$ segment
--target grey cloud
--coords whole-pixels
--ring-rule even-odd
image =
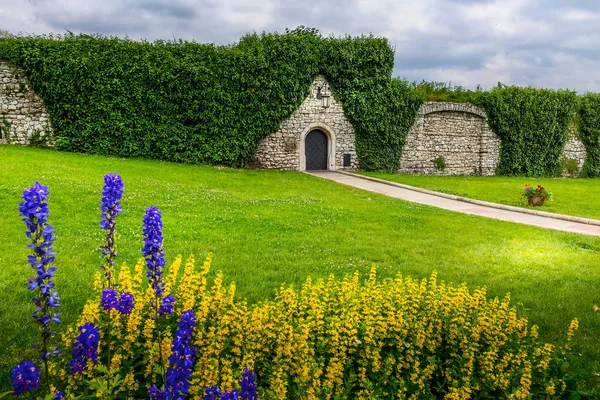
[[[472,87],[479,83],[486,87],[492,86],[499,80],[511,84],[575,88],[581,91],[600,89],[600,32],[600,4],[595,0],[423,0],[416,1],[401,0],[304,0],[157,0],[38,0],[26,1],[0,0],[0,20],[9,21],[1,28],[16,32],[44,33],[69,31],[150,39],[168,39],[177,38],[222,44],[235,43],[243,33],[255,31],[279,31],[301,25],[319,28],[323,34],[373,34],[388,37],[396,50],[394,74],[416,80],[443,80]]]

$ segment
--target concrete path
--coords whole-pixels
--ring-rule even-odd
[[[385,195],[391,197],[453,211],[468,214],[545,228],[588,235],[600,236],[600,226],[535,215],[495,208],[477,204],[473,204],[421,192],[404,187],[400,187],[390,184],[371,180],[352,174],[344,174],[331,171],[312,171],[307,173],[311,175],[364,190]]]

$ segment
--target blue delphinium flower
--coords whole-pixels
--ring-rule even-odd
[[[158,312],[159,315],[163,315],[165,314],[172,315],[173,311],[173,303],[176,301],[174,296],[170,295],[169,296],[165,296],[162,300],[162,302]]]
[[[203,400],[234,400],[238,399],[243,400],[258,400],[257,387],[255,383],[256,376],[252,370],[245,368],[241,381],[241,391],[234,389],[228,392],[222,392],[218,386],[213,386],[206,389]]]
[[[113,288],[113,271],[117,252],[115,238],[116,218],[122,211],[120,201],[123,195],[124,185],[121,177],[116,174],[108,174],[104,176],[104,184],[100,208],[101,212],[101,220],[100,225],[102,229],[106,231],[105,243],[100,247],[104,261],[102,267],[106,280],[106,287]]]
[[[258,400],[257,387],[255,382],[256,374],[251,370],[245,368],[242,375],[240,396],[242,400]]]
[[[26,236],[32,241],[26,246],[32,250],[32,254],[28,256],[28,261],[37,274],[34,278],[29,278],[29,290],[38,290],[38,296],[32,299],[36,307],[32,315],[41,328],[42,342],[40,348],[42,360],[45,362],[52,353],[59,354],[58,350],[55,346],[51,352],[49,348],[50,340],[54,333],[51,327],[51,323],[60,324],[59,313],[50,311],[54,308],[58,308],[60,304],[58,293],[55,288],[55,284],[52,280],[55,276],[56,267],[51,266],[55,259],[55,255],[52,244],[55,239],[52,225],[48,224],[49,211],[48,206],[48,188],[37,182],[28,189],[24,191],[22,196],[23,200],[19,205],[20,214],[26,226]]]
[[[144,237],[144,244],[142,252],[146,260],[147,272],[147,276],[149,279],[149,283],[156,295],[157,300],[161,298],[164,291],[164,283],[162,279],[163,270],[165,265],[162,229],[163,228],[161,212],[154,206],[150,206],[146,211],[143,221],[144,227],[143,231]],[[157,303],[153,306],[157,308],[161,305]]]
[[[127,292],[122,292],[124,293],[121,293],[117,307],[117,309],[121,314],[130,315],[134,307],[134,297],[131,293]]]
[[[21,362],[16,367],[12,368],[10,377],[14,395],[18,395],[28,391],[37,390],[39,387],[41,377],[40,370],[32,362]]]
[[[102,308],[106,311],[113,309],[117,310],[122,314],[129,315],[134,307],[134,296],[128,292],[124,292],[119,295],[114,289],[103,289],[100,304]]]
[[[62,392],[56,391],[52,394],[54,394],[54,400],[63,400],[64,396],[64,394]]]
[[[202,400],[217,400],[221,399],[221,395],[222,395],[220,388],[217,386],[213,386],[208,388],[204,391],[206,393]]]
[[[156,385],[152,385],[149,390],[149,396],[150,400],[166,400],[165,393],[162,391],[158,389]]]
[[[166,380],[164,392],[167,397],[179,400],[185,399],[190,389],[190,380],[192,376],[192,371],[194,363],[194,359],[197,349],[192,346],[192,341],[195,327],[196,317],[192,310],[183,311],[176,335],[172,345],[172,353],[169,359],[169,366],[167,370]]]
[[[117,292],[113,289],[108,288],[110,289],[104,289],[102,292],[101,302],[100,303],[103,309],[106,311],[113,309],[116,309],[118,304],[118,297]]]
[[[216,386],[211,387],[207,388],[205,396],[204,395],[203,400],[233,400],[242,399],[239,391],[235,389],[228,392],[223,392]]]
[[[79,327],[80,334],[76,338],[73,348],[72,355],[73,353],[73,359],[68,365],[72,367],[71,374],[81,374],[86,366],[86,361],[91,360],[96,363],[98,355],[98,346],[100,338],[100,334],[94,323],[87,323]]]
[[[236,389],[234,389],[229,392],[222,393],[220,399],[223,400],[236,400],[240,398],[239,393]]]

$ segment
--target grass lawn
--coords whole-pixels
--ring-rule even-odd
[[[532,208],[523,203],[520,199],[520,193],[527,182],[534,187],[540,184],[550,191],[553,195],[553,200],[547,202],[541,207],[535,207],[536,210],[558,213],[588,218],[600,219],[600,179],[546,178],[537,178],[494,176],[485,177],[479,176],[428,176],[364,172],[365,175],[440,192],[513,206]]]
[[[26,259],[24,227],[17,210],[22,190],[37,180],[50,187],[50,220],[57,232],[57,287],[61,296],[63,321],[68,325],[75,320],[90,292],[93,276],[100,264],[99,202],[104,173],[115,171],[122,174],[125,183],[124,210],[118,221],[119,261],[133,264],[140,255],[142,242],[141,223],[145,207],[154,204],[164,212],[166,258],[194,253],[200,258],[209,251],[214,253],[214,270],[224,270],[226,280],[237,282],[239,295],[253,302],[269,298],[282,283],[298,285],[308,276],[323,277],[333,273],[339,276],[358,270],[366,274],[372,263],[378,264],[380,276],[393,276],[399,273],[425,278],[435,269],[446,282],[467,282],[471,288],[486,285],[491,296],[503,296],[510,291],[515,306],[538,324],[543,338],[552,341],[563,341],[570,319],[580,318],[581,363],[600,370],[600,347],[598,341],[600,314],[593,311],[594,304],[600,304],[600,239],[459,214],[380,196],[295,172],[243,170],[184,165],[151,161],[114,159],[11,146],[0,147],[0,386],[7,386],[8,369],[22,359],[34,357],[31,348],[36,333],[30,316],[32,307],[26,281],[32,273]],[[559,194],[558,186],[548,181],[548,186]],[[521,181],[515,180],[517,195]]]

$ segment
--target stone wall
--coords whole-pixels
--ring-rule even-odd
[[[569,127],[569,138],[565,146],[564,153],[563,152],[564,157],[569,159],[576,160],[578,164],[580,171],[585,160],[586,154],[585,147],[581,141],[577,138],[576,133],[577,128],[574,123],[571,123]]]
[[[6,62],[0,62],[0,143],[15,143],[26,144],[30,143],[32,136],[37,136],[41,137],[50,133],[51,129],[49,117],[43,102],[33,91],[23,72],[11,67]]]
[[[354,130],[351,124],[344,115],[341,104],[335,100],[328,89],[326,80],[320,74],[312,84],[309,95],[295,112],[286,120],[282,122],[278,131],[267,136],[260,141],[254,166],[260,168],[270,168],[290,170],[303,170],[305,165],[304,154],[304,137],[314,129],[321,129],[329,138],[329,169],[343,169],[343,154],[351,154],[351,169],[356,169],[358,165],[355,148],[354,137]],[[317,97],[320,88],[322,94],[329,95],[330,103],[328,107],[323,107],[323,99]]]
[[[401,156],[399,172],[413,174],[458,175],[476,174],[487,175],[493,175],[499,159],[500,139],[491,129],[488,125],[485,111],[481,108],[465,103],[452,103],[428,102],[421,106],[414,124],[407,136],[407,141]],[[443,169],[436,165],[436,159],[442,160],[445,165]]]

